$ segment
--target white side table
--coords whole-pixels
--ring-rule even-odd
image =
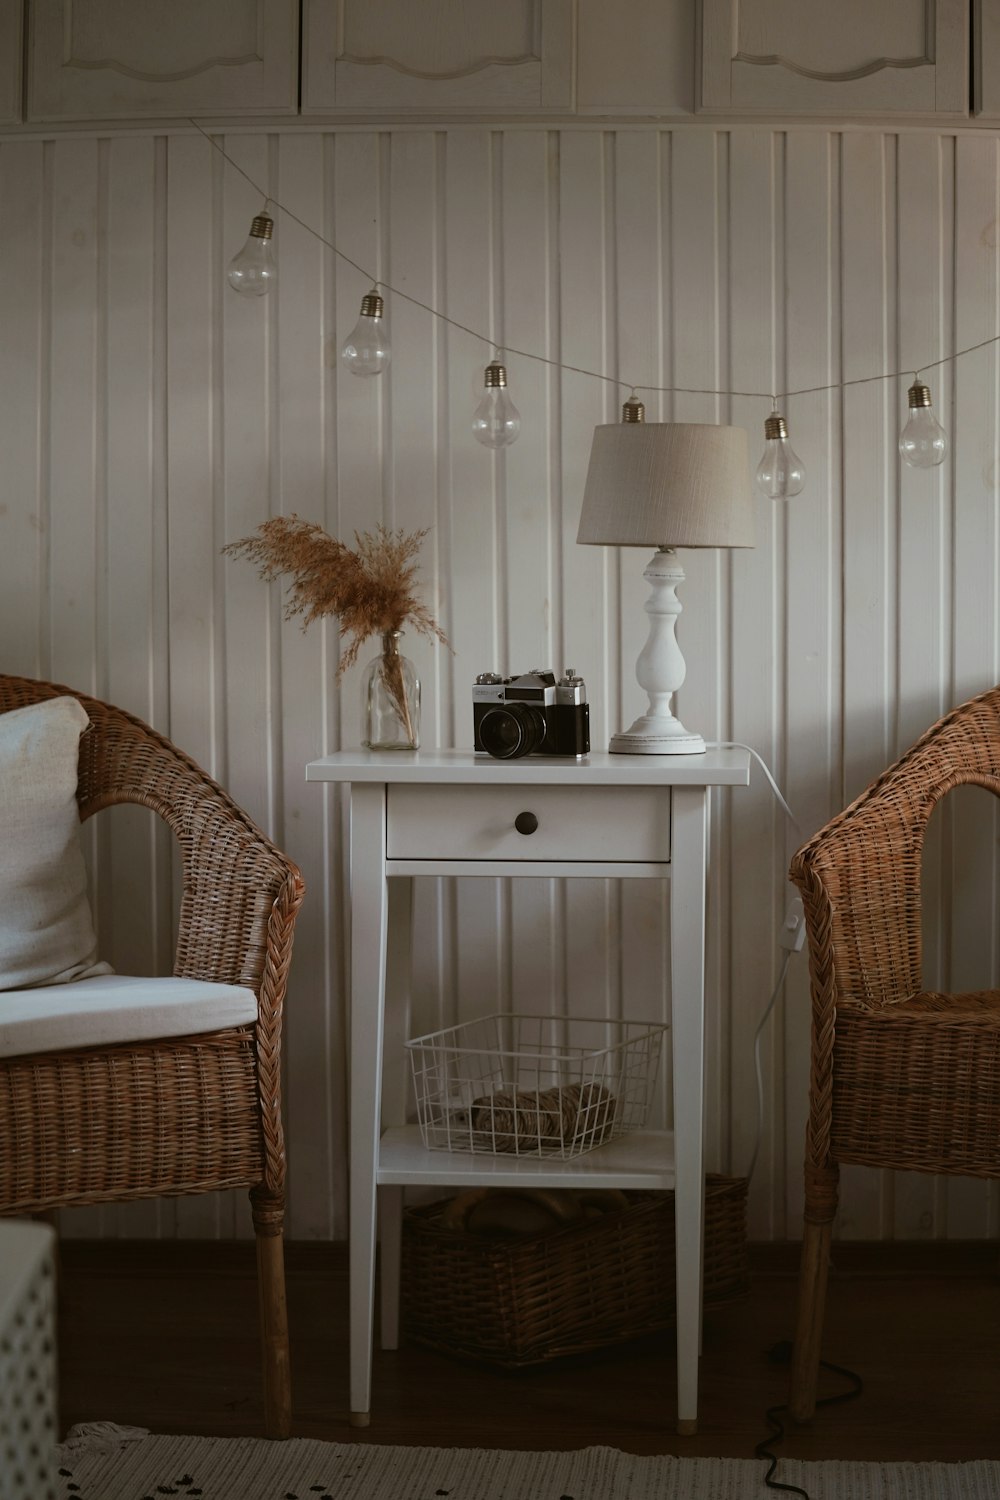
[[[696,756],[637,756],[594,753],[581,762],[538,756],[505,763],[465,751],[337,752],[307,765],[307,781],[350,783],[351,951],[350,1022],[350,1393],[352,1423],[366,1426],[370,1411],[377,1189],[381,1191],[383,1277],[382,1346],[396,1347],[402,1191],[406,1185],[439,1185],[453,1189],[471,1185],[559,1187],[583,1182],[595,1188],[675,1190],[678,1432],[696,1432],[702,1260],[704,996],[708,799],[710,787],[749,785],[749,754],[743,750],[710,751]],[[403,1047],[408,1025],[411,882],[415,875],[670,878],[673,1132],[637,1131],[569,1161],[426,1151],[417,1127],[404,1124]],[[529,835],[515,829],[515,817],[529,810],[538,824]],[[391,1062],[383,1089],[383,1053]]]

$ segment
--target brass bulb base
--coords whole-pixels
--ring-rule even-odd
[[[484,372],[484,388],[488,389],[505,388],[507,384],[507,373],[504,365],[495,361],[486,366]]]
[[[268,240],[272,237],[273,229],[273,219],[264,213],[253,218],[249,232],[251,237],[259,238],[263,240]]]
[[[765,440],[779,439],[784,441],[788,435],[787,424],[784,417],[778,414],[773,414],[765,419],[764,430]]]
[[[360,316],[365,317],[379,318],[383,315],[384,305],[383,297],[375,292],[364,294],[361,305]]]
[[[637,397],[631,396],[622,406],[622,422],[628,424],[641,423],[645,421],[645,406]]]
[[[927,385],[916,380],[908,391],[908,402],[910,409],[928,408],[932,405],[930,389]]]

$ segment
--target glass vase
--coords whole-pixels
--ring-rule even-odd
[[[403,631],[385,631],[382,636],[382,652],[365,669],[362,685],[362,742],[365,747],[375,750],[415,750],[419,747],[420,685],[413,663],[399,652],[399,644]]]

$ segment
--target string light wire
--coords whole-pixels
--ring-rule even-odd
[[[530,351],[503,345],[503,352],[557,369],[579,374],[635,392],[658,394],[684,394],[752,399],[766,399],[776,406],[779,400],[840,390],[855,386],[908,377],[913,373],[913,365],[901,370],[779,392],[694,388],[675,385],[665,386],[635,383],[591,369],[570,364]],[[358,272],[375,288],[379,287],[495,350],[497,346],[493,338],[463,323],[391,284],[374,279],[367,270],[279,200],[266,193],[255,180],[196,119],[188,116],[189,122],[262,198]],[[922,371],[933,369],[1000,342],[998,334],[935,360],[922,363],[918,368]]]

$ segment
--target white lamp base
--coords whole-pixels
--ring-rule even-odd
[[[696,754],[705,752],[706,745],[702,735],[688,732],[678,720],[674,719],[676,733],[665,733],[661,723],[656,723],[648,716],[642,716],[626,731],[617,733],[610,739],[609,752],[628,754]]]
[[[644,571],[644,577],[651,583],[651,594],[644,607],[651,621],[649,637],[638,659],[635,677],[649,698],[648,710],[625,731],[615,734],[608,745],[611,753],[634,754],[701,754],[707,749],[704,740],[699,734],[689,732],[670,710],[670,700],[685,679],[686,666],[675,636],[676,618],[683,611],[675,590],[686,576],[674,550],[665,548],[657,551]]]

